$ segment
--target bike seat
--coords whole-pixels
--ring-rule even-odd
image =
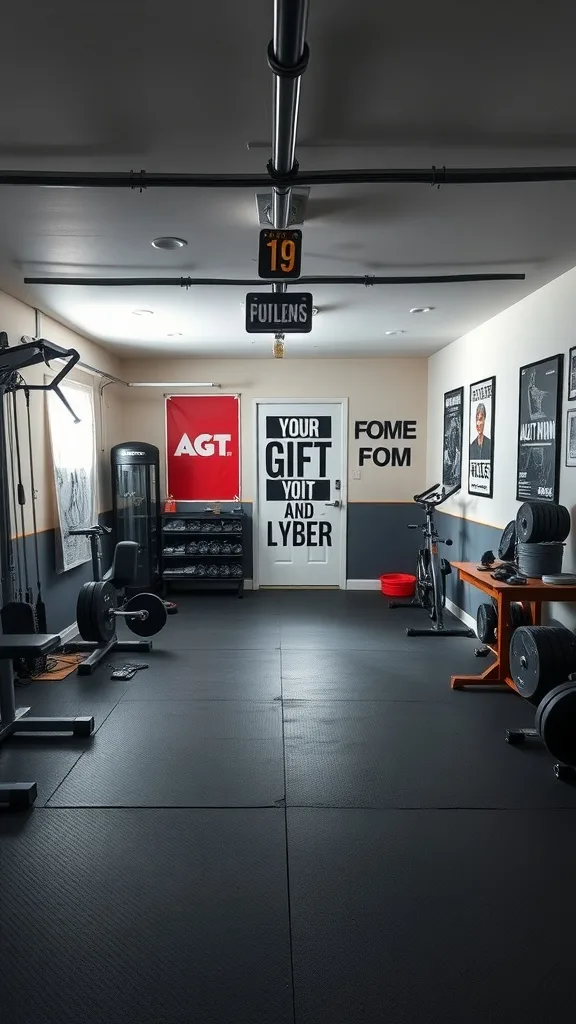
[[[91,527],[68,529],[68,535],[100,536],[108,534],[112,532],[112,529],[99,524]]]

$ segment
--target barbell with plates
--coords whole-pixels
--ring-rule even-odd
[[[498,620],[497,611],[493,604],[485,603],[479,605],[477,612],[477,635],[483,644],[493,644],[496,640],[496,633]],[[531,616],[530,607],[520,602],[511,602],[510,607],[510,625],[514,630],[522,626],[531,624]]]
[[[145,637],[153,636],[161,630],[167,621],[167,611],[163,602],[157,595],[146,593],[139,594],[130,599],[119,610],[117,602],[117,593],[113,585],[107,581],[84,583],[78,596],[76,617],[79,631],[83,639],[100,644],[106,644],[113,640],[116,634],[116,618],[124,618],[129,629],[138,636]]]
[[[511,676],[519,694],[532,704],[539,704],[547,693],[567,679],[571,672],[576,671],[576,636],[565,627],[524,626],[516,629],[512,634],[509,656]]]
[[[516,534],[517,540],[523,543],[562,542],[567,538],[570,531],[571,524],[569,511],[565,506],[541,501],[529,501],[523,503],[518,510],[516,518]]]
[[[576,768],[576,685],[573,681],[563,683],[555,687],[544,696],[537,709],[535,721],[535,727],[543,743],[551,755],[561,763],[560,767],[567,765]],[[556,770],[557,777],[562,777],[560,771]]]

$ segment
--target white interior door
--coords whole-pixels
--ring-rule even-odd
[[[342,501],[345,469],[342,430],[343,410],[341,404],[305,403],[258,404],[258,573],[260,586],[339,586],[345,574],[341,572],[345,555],[343,527],[344,518]]]

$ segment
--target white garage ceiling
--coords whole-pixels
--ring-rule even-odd
[[[272,33],[273,0],[216,0],[206,5],[174,0],[120,4],[104,0],[96,7],[59,0],[46,6],[3,11],[3,101],[0,107],[0,168],[13,169],[263,173],[270,154],[272,77],[266,63],[266,48]],[[375,4],[373,0],[311,0],[309,26],[310,64],[303,79],[298,154],[301,169],[383,167],[471,167],[576,164],[573,43],[576,15],[568,3],[488,0],[476,8],[451,0],[435,6],[424,0],[402,5]],[[310,335],[287,338],[287,354],[340,356],[431,353],[576,264],[576,182],[471,186],[381,185],[312,187],[304,230],[303,275],[525,272],[525,282],[383,287],[319,286],[312,289],[319,312]],[[23,285],[23,276],[170,276],[255,277],[258,224],[253,190],[72,190],[2,186],[0,190],[0,287],[122,353],[253,356],[271,352],[271,338],[244,333],[243,288],[103,288]],[[176,252],[154,250],[149,241],[162,234],[187,238],[189,246]],[[409,314],[410,307],[433,305],[428,315]],[[135,316],[133,310],[145,308],[153,315]]]

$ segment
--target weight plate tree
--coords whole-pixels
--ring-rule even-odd
[[[570,513],[565,506],[541,502],[525,502],[519,508],[516,519],[516,531],[517,539],[524,543],[561,542],[566,539],[570,531]]]
[[[543,699],[539,705],[536,714],[535,727],[546,748],[553,757],[565,765],[576,766],[576,684],[572,682],[565,682],[550,691]]]
[[[576,670],[576,637],[566,627],[548,627],[530,626],[517,628],[512,635],[510,646],[510,669],[513,680],[520,695],[532,704],[538,704],[549,691],[567,678],[570,673]]]
[[[502,533],[498,548],[498,558],[502,561],[508,562],[514,560],[516,541],[516,521],[514,520],[507,524]]]

